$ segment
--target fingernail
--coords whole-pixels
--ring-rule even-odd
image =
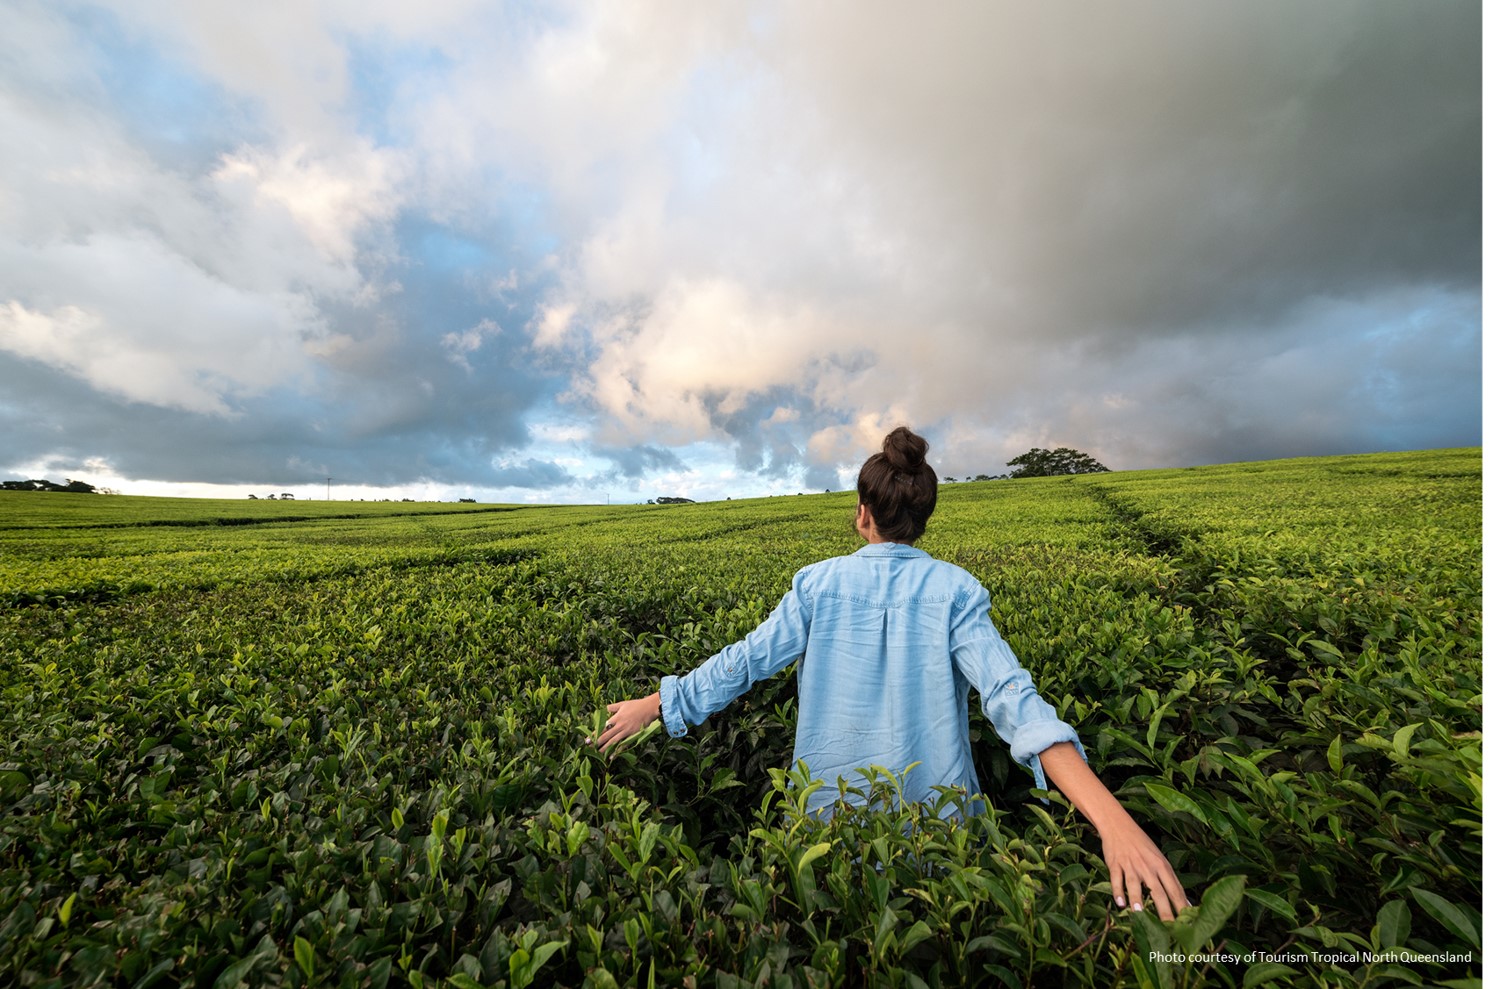
[[[1133,903],[1133,910],[1138,912],[1142,910],[1142,905],[1139,903]]]
[[[1124,908],[1126,905],[1126,899],[1122,896],[1117,896],[1116,899],[1117,904],[1120,908]]]

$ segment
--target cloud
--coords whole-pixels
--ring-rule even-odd
[[[22,5],[0,61],[0,124],[17,142],[0,167],[0,373],[31,384],[6,413],[19,435],[9,451],[17,463],[45,455],[108,462],[127,476],[236,483],[257,479],[286,484],[309,471],[383,484],[423,477],[509,486],[565,483],[568,475],[532,457],[490,462],[525,443],[524,414],[549,380],[516,361],[517,346],[494,342],[512,306],[529,306],[531,289],[515,271],[476,274],[429,262],[426,246],[396,240],[418,189],[405,151],[377,145],[348,126],[337,105],[346,83],[300,87],[239,57],[254,48],[259,27],[247,27],[246,46],[222,64],[213,58],[245,25],[194,10],[173,22],[171,5],[156,5],[110,26],[109,16],[73,21],[41,5]],[[164,145],[156,111],[234,107],[236,88],[258,101],[271,125],[180,135],[193,149]],[[154,107],[118,108],[104,80],[136,67],[161,83],[140,92]],[[328,43],[293,32],[283,53],[313,52],[306,69],[342,66]],[[58,64],[35,55],[37,40],[75,48],[78,58]],[[281,84],[321,107],[302,116]],[[203,64],[213,84],[172,62],[174,56]],[[138,46],[148,39],[175,38],[154,52]],[[86,387],[65,386],[53,370]]]
[[[567,258],[564,296],[578,312],[605,311],[589,328],[594,358],[574,388],[600,413],[604,436],[747,442],[759,426],[732,414],[754,396],[789,387],[807,402],[800,438],[817,463],[834,458],[829,436],[848,437],[847,465],[871,447],[848,430],[900,406],[918,423],[976,422],[1025,449],[1044,436],[1101,443],[1122,465],[1243,455],[1274,448],[1253,436],[1295,434],[1284,410],[1318,405],[1276,361],[1277,349],[1308,306],[1325,297],[1363,309],[1372,327],[1405,320],[1401,288],[1478,293],[1479,52],[1472,4],[1420,11],[1397,5],[1236,4],[1199,7],[1154,3],[1095,10],[1084,20],[1073,7],[1004,4],[918,15],[784,4],[762,19],[761,35],[729,13],[714,30],[695,25],[666,40],[665,70],[630,77],[638,49],[604,45],[609,17],[578,17],[566,49],[591,52],[589,79],[629,77],[625,91],[655,110],[682,100],[679,116],[641,115],[641,135],[580,149],[578,161],[611,163],[612,195],[602,212],[571,176],[552,187],[593,219]],[[1122,408],[1149,408],[1147,384],[1167,374],[1195,395],[1201,411],[1150,428],[1146,441],[1114,428]],[[513,84],[539,94],[532,111],[549,129],[524,135],[546,146],[549,132],[583,133],[589,116],[523,73]],[[699,112],[677,87],[683,58],[730,93],[731,115]],[[1343,393],[1327,429],[1351,442],[1373,442],[1354,390]],[[1257,372],[1262,404],[1193,383],[1217,379],[1225,362]],[[1345,388],[1376,372],[1380,352],[1339,335],[1344,360],[1362,368]],[[1156,374],[1133,372],[1168,351],[1173,361]],[[1478,419],[1474,403],[1446,423]],[[1457,441],[1477,432],[1432,430]]]
[[[293,293],[264,294],[247,291],[206,276],[200,268],[146,236],[97,234],[76,245],[56,244],[11,258],[5,282],[42,303],[35,310],[13,297],[0,308],[0,349],[68,371],[102,391],[137,401],[220,415],[230,414],[235,397],[257,394],[305,372],[299,336],[318,332],[317,318],[305,301]],[[79,269],[93,273],[89,284],[64,287]]]
[[[671,471],[688,471],[688,466],[671,450],[657,445],[644,444],[630,447],[595,446],[592,451],[595,456],[603,457],[615,463],[619,476],[628,479],[640,479],[648,472]]]
[[[556,348],[562,346],[579,308],[575,304],[565,303],[558,305],[543,305],[538,311],[530,326],[532,331],[534,344],[539,348]]]
[[[580,480],[670,481],[678,489],[834,486],[899,422],[928,433],[942,474],[992,473],[1029,446],[1074,445],[1116,468],[1479,441],[1480,5],[1266,0],[1202,5],[1156,0],[1110,6],[1008,2],[927,10],[782,2],[739,7],[586,0],[542,7],[323,0],[236,8],[174,0],[58,6],[22,1],[9,10],[0,67],[0,381],[37,380],[0,409],[18,450],[103,459],[131,477],[249,479],[324,470],[371,482],[487,483],[574,498]],[[571,424],[565,441],[533,426],[549,416]]]
[[[335,160],[312,158],[305,146],[297,145],[275,154],[249,147],[225,156],[212,178],[225,186],[245,183],[259,201],[281,207],[303,233],[309,244],[335,263],[349,264],[356,259],[356,241],[371,224],[392,220],[399,204],[392,187],[400,165],[395,154],[366,147]]]
[[[86,58],[65,72],[43,65],[54,86],[14,77],[0,91],[0,124],[16,141],[4,164],[3,235],[0,239],[0,349],[65,370],[112,396],[215,415],[232,415],[243,398],[312,379],[327,323],[323,308],[328,301],[368,299],[374,289],[357,263],[357,243],[390,218],[395,207],[393,156],[369,147],[352,146],[335,157],[322,157],[302,147],[275,153],[243,146],[203,158],[204,170],[195,174],[158,159],[108,109]],[[66,35],[62,22],[23,7],[17,49],[30,38]]]
[[[568,471],[556,464],[528,457],[523,463],[509,463],[497,464],[492,475],[484,480],[492,486],[503,488],[542,489],[556,489],[570,484],[572,479]]]
[[[485,340],[502,332],[502,328],[492,320],[484,319],[472,327],[462,332],[451,332],[443,335],[442,344],[449,353],[449,359],[467,370],[473,370],[466,356],[476,351],[483,345]]]

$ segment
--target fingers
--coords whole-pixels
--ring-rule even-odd
[[[1168,867],[1158,875],[1156,883],[1152,884],[1152,896],[1162,920],[1171,920],[1175,914],[1190,905],[1185,892],[1174,872]]]
[[[1190,905],[1186,893],[1170,863],[1158,852],[1147,861],[1144,879],[1150,889],[1152,899],[1160,918],[1165,921],[1174,919],[1176,913]]]
[[[1161,920],[1168,921],[1175,919],[1176,914],[1189,905],[1185,892],[1169,864],[1164,862],[1151,864],[1140,878],[1131,880],[1137,891],[1143,883],[1148,889],[1151,900]],[[1132,909],[1138,910],[1142,908],[1138,891],[1132,903]]]
[[[585,744],[592,744],[602,751],[619,742],[632,733],[623,732],[616,716],[627,702],[622,701],[608,704],[606,709],[611,716],[597,738],[585,738]]]
[[[1168,883],[1167,878],[1158,874],[1148,878],[1153,903],[1161,920],[1170,921],[1174,919],[1176,913],[1186,905],[1184,896],[1179,887],[1174,891],[1175,882]]]
[[[600,750],[606,750],[611,746],[623,740],[634,732],[628,731],[620,724],[611,721],[606,723],[604,731],[600,735],[595,744]]]
[[[1182,886],[1170,864],[1160,854],[1146,857],[1127,855],[1109,863],[1112,892],[1118,907],[1134,911],[1143,911],[1147,894],[1161,919],[1169,922],[1184,908],[1191,905]]]
[[[618,712],[619,708],[623,707],[623,702],[607,706],[612,716],[606,721],[604,728],[595,739],[585,739],[585,743],[590,743],[602,751],[606,751],[636,734],[643,726],[633,723],[629,717]]]
[[[636,735],[656,720],[657,716],[653,698],[643,698],[638,700],[617,702],[606,705],[609,716],[597,739],[585,739],[586,743],[593,744],[601,750],[605,750]]]
[[[1164,885],[1159,876],[1153,875],[1146,878],[1146,884],[1149,888],[1152,902],[1160,919],[1164,921],[1171,921],[1176,914],[1168,898],[1164,893]]]

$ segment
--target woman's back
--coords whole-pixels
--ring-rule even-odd
[[[859,771],[876,764],[898,774],[908,769],[903,795],[912,801],[929,797],[935,785],[959,786],[978,793],[968,734],[967,681],[952,661],[950,643],[954,619],[978,586],[964,570],[936,561],[919,549],[899,543],[878,543],[809,568],[801,573],[792,590],[803,597],[809,622],[805,654],[798,666],[799,710],[795,758],[806,763],[812,775],[831,785],[812,796],[810,806],[827,806],[838,796],[832,785],[840,776],[853,785],[863,782]]]
[[[860,771],[875,764],[905,776],[903,796],[912,801],[932,799],[934,786],[954,786],[979,794],[969,738],[968,694],[972,684],[979,685],[987,714],[1008,741],[1023,732],[1023,750],[1014,753],[1035,772],[1034,755],[1057,741],[1077,742],[1077,736],[1035,692],[1029,676],[990,623],[988,592],[964,569],[933,559],[920,549],[900,543],[872,543],[854,554],[825,561],[802,571],[792,585],[808,623],[805,653],[798,667],[799,713],[795,757],[831,786],[813,795],[810,806],[825,806],[837,798],[834,781],[863,782]]]

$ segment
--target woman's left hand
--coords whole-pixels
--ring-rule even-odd
[[[585,740],[602,750],[607,750],[614,745],[636,735],[660,717],[660,695],[658,691],[646,697],[611,704],[607,707],[610,717],[598,738]]]
[[[1189,905],[1186,893],[1168,860],[1146,833],[1127,815],[1101,829],[1102,850],[1117,905],[1138,911],[1143,909],[1143,887],[1148,890],[1159,917],[1164,921],[1171,921],[1179,911]]]
[[[1186,893],[1173,868],[1159,848],[1097,777],[1070,743],[1059,741],[1040,754],[1044,769],[1052,781],[1096,827],[1101,837],[1103,856],[1110,875],[1113,895],[1118,906],[1140,911],[1144,908],[1143,886],[1162,920],[1170,921],[1184,908],[1190,905]]]

